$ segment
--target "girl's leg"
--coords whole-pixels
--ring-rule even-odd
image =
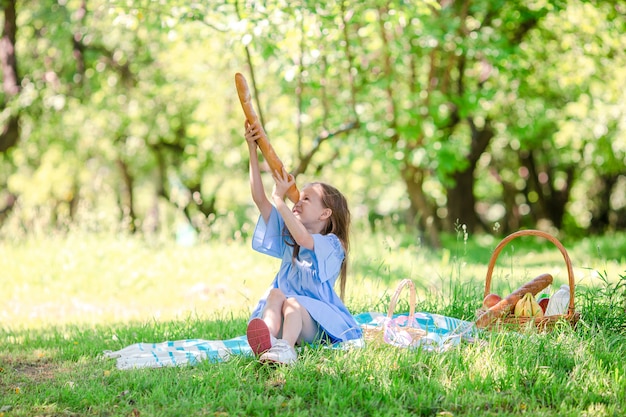
[[[282,328],[282,337],[266,352],[261,355],[259,359],[262,362],[270,362],[282,364],[293,364],[297,359],[297,354],[294,348],[296,343],[307,342],[313,342],[317,336],[318,330],[318,325],[311,317],[307,310],[297,302],[296,298],[289,298],[283,301],[281,311],[283,319]]]
[[[263,312],[263,320],[267,325],[272,336],[279,337],[281,328],[283,321],[283,305],[286,299],[286,298],[282,291],[278,289],[272,289],[268,295],[265,308]]]
[[[314,342],[319,330],[317,323],[311,317],[307,310],[294,298],[288,298],[282,303],[283,326],[282,339],[285,339],[291,346],[295,346],[295,344],[305,342],[310,343]]]
[[[282,306],[286,298],[280,289],[272,289],[267,296],[262,318],[253,318],[248,324],[246,332],[247,339],[252,351],[256,354],[262,354],[272,347],[281,333],[282,317]]]

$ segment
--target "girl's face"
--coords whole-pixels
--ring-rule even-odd
[[[323,193],[323,189],[320,184],[306,185],[301,191],[299,200],[294,206],[292,210],[296,218],[298,218],[310,232],[312,228],[314,233],[320,233],[333,210],[324,206],[322,199]]]

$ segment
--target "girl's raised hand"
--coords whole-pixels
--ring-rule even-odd
[[[246,120],[245,125],[245,138],[249,145],[256,145],[256,141],[260,138],[260,125],[259,121],[255,121],[255,122],[251,124]]]
[[[273,196],[280,198],[282,200],[284,200],[287,192],[295,183],[295,178],[290,174],[282,166],[282,172],[274,171],[273,176],[275,183],[273,190]]]

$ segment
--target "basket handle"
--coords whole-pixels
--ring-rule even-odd
[[[567,269],[570,293],[568,315],[572,315],[575,311],[574,298],[574,288],[575,284],[572,264],[569,256],[566,250],[559,240],[547,233],[539,230],[527,229],[529,230],[521,230],[513,233],[504,238],[497,246],[494,251],[489,262],[486,278],[484,297],[486,297],[490,292],[492,275],[496,262],[497,258],[504,247],[511,241],[522,236],[535,236],[542,237],[552,242],[560,251],[565,261]]]
[[[408,287],[409,291],[409,308],[410,308],[408,321],[412,323],[414,318],[416,301],[416,292],[414,284],[411,279],[403,279],[399,284],[395,292],[390,301],[387,317],[388,319],[392,319],[397,302],[404,287]]]

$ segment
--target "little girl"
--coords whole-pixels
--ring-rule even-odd
[[[346,257],[349,244],[349,231],[350,215],[345,197],[333,187],[319,182],[306,185],[301,191],[299,201],[290,209],[285,202],[286,191],[294,184],[294,178],[285,171],[272,173],[275,183],[271,197],[273,204],[267,199],[261,179],[256,142],[259,138],[260,126],[258,122],[253,124],[246,123],[245,137],[248,144],[250,156],[250,180],[252,197],[260,212],[253,238],[252,246],[254,250],[282,259],[280,268],[270,287],[253,312],[246,333],[250,346],[261,362],[291,364],[298,360],[294,345],[305,343],[332,343],[361,338],[362,331],[335,291],[334,285],[339,275],[341,296],[345,295]]]

